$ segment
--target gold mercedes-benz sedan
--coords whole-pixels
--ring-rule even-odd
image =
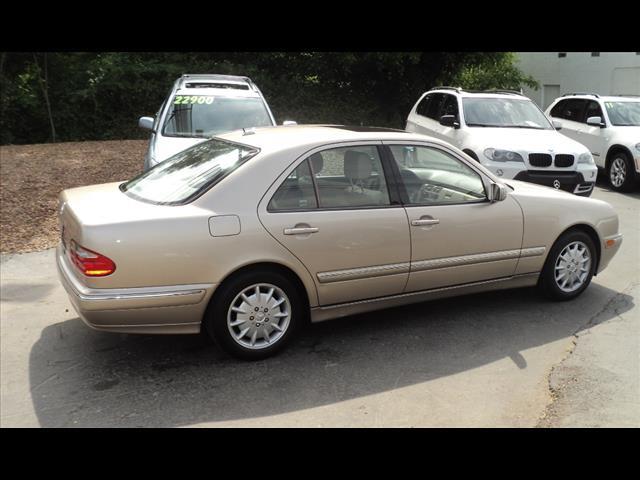
[[[78,314],[89,326],[103,331],[159,334],[207,332],[228,353],[246,359],[264,358],[282,349],[306,320],[315,322],[373,310],[437,298],[499,289],[537,285],[547,296],[559,300],[573,299],[586,289],[593,276],[604,269],[621,245],[617,214],[609,204],[546,187],[498,178],[452,145],[429,137],[390,129],[325,125],[272,127],[237,131],[211,138],[172,157],[130,181],[69,189],[61,193],[59,212],[63,237],[56,253],[60,277]]]

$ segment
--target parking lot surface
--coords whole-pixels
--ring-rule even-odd
[[[640,426],[640,201],[640,193],[617,194],[600,184],[592,196],[610,202],[620,215],[624,244],[609,266],[577,300],[557,304],[541,298],[534,289],[511,290],[436,301],[371,313],[310,326],[286,351],[274,358],[250,364],[225,357],[202,336],[140,336],[92,331],[79,320],[56,276],[53,250],[1,256],[1,380],[0,423],[1,427],[271,426]]]

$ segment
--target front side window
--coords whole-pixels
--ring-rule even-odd
[[[452,95],[445,95],[445,98],[440,115],[441,117],[447,115],[452,115],[458,118],[458,102],[456,97]]]
[[[390,148],[395,161],[398,166],[402,183],[407,194],[409,205],[425,205],[454,204],[484,201],[486,196],[481,176],[471,168],[455,157],[443,151],[430,147],[403,145],[392,145]]]
[[[440,108],[443,100],[444,94],[439,93],[435,93],[430,101],[426,116],[430,118],[435,120],[439,120]]]
[[[640,102],[605,102],[605,107],[607,110],[610,122],[615,126],[640,126]]]
[[[184,204],[203,193],[242,165],[259,152],[257,148],[221,140],[214,138],[191,147],[173,156],[144,173],[120,186],[121,190],[134,198],[151,203],[164,204]]]
[[[206,137],[244,128],[268,126],[273,125],[262,98],[204,95],[176,95],[172,100],[172,104],[168,111],[163,130],[163,135],[181,137]]]
[[[534,103],[527,99],[501,98],[463,98],[463,113],[466,124],[470,127],[526,128],[535,129],[553,129],[551,124],[543,113]]]
[[[597,116],[601,118],[601,121],[605,121],[599,104],[595,101],[589,101],[585,110],[583,122],[585,123],[591,117]]]

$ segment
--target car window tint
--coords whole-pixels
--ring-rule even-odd
[[[475,202],[486,200],[483,182],[479,174],[457,158],[441,150],[429,147],[392,145],[390,149],[398,166],[402,183],[407,193],[409,204],[420,205]]]
[[[432,95],[433,97],[430,102],[427,112],[427,116],[435,120],[439,120],[439,115],[440,109],[444,95],[444,94],[437,93]]]
[[[598,116],[601,118],[601,121],[605,121],[599,104],[595,101],[589,101],[585,110],[583,121],[586,123],[587,119],[591,117]]]
[[[272,198],[268,206],[268,210],[272,211],[279,210],[303,210],[317,208],[317,202],[312,178],[308,160],[305,160],[285,179]]]
[[[453,115],[458,117],[458,107],[457,98],[452,95],[445,95],[445,97],[440,116],[441,117],[445,115]]]
[[[416,113],[419,115],[423,116],[427,116],[427,115],[429,104],[432,98],[432,95],[426,95],[419,103],[417,107],[416,108]]]
[[[582,121],[582,116],[586,101],[582,99],[571,99],[563,102],[563,106],[561,110],[561,118],[571,121],[580,122]]]
[[[321,208],[343,208],[384,206],[390,204],[389,196],[380,158],[376,146],[353,146],[326,150],[310,158]]]
[[[550,116],[558,118],[565,118],[563,117],[562,116],[562,111],[564,107],[566,100],[562,100],[557,103],[550,111]]]

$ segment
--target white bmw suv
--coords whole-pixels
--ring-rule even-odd
[[[580,94],[570,93],[557,99],[548,107],[547,113],[550,117],[562,120],[563,126],[562,133],[586,146],[592,154],[598,167],[603,168],[613,189],[617,191],[631,191],[640,177],[640,97],[600,96],[596,94]]]
[[[597,168],[588,149],[579,143],[560,134],[557,130],[562,125],[554,123],[529,99],[518,92],[501,90],[479,92],[450,87],[439,87],[430,90],[422,95],[409,114],[406,126],[407,131],[421,133],[442,139],[459,148],[500,177],[531,182],[552,187],[584,196],[591,196],[597,175]]]

